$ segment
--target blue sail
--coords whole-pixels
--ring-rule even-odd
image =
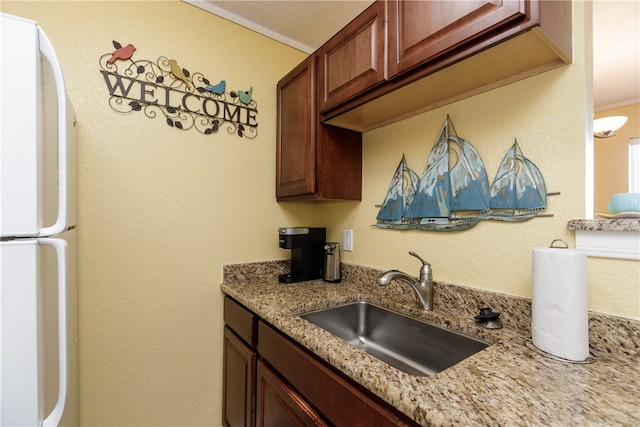
[[[452,192],[453,206],[453,211],[483,211],[489,209],[489,183],[487,174],[480,156],[474,148],[467,142],[463,139],[456,136],[450,136],[449,140],[456,143],[460,150],[457,161],[451,169],[450,175]]]
[[[546,208],[546,187],[542,176],[538,168],[528,159],[524,156],[516,140],[503,159],[500,165],[490,191],[490,218],[511,221],[518,221],[527,219]]]
[[[469,220],[478,217],[478,212],[489,210],[489,182],[484,165],[477,151],[465,140],[449,133],[450,120],[448,116],[446,121],[430,154],[429,159],[412,204],[407,213],[408,217],[422,224],[434,224],[434,228],[443,227],[442,225],[458,221],[463,217]]]
[[[516,187],[518,198],[518,209],[542,209],[546,208],[546,187],[539,169],[528,159],[523,156],[520,158],[524,165],[523,172],[516,178]]]
[[[447,140],[448,138],[448,120],[443,127],[435,144],[430,154],[429,158],[412,203],[407,210],[406,217],[415,220],[422,222],[427,218],[449,218],[452,205],[452,196],[449,178],[449,157]]]
[[[515,144],[506,154],[501,163],[494,179],[490,192],[490,209],[514,209],[517,204],[517,196],[515,188],[516,164]]]
[[[407,167],[404,155],[398,165],[394,174],[386,196],[377,216],[379,222],[393,223],[400,224],[408,207],[411,203],[415,194],[418,182],[418,177],[412,170]]]

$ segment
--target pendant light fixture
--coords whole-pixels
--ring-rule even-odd
[[[594,120],[593,125],[594,136],[597,138],[607,138],[615,136],[615,131],[619,129],[625,124],[627,120],[627,116],[608,116],[610,117],[605,117]]]

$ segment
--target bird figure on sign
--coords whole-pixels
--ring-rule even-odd
[[[130,44],[124,47],[119,43],[117,41],[113,41],[113,44],[116,49],[113,52],[111,57],[106,62],[111,64],[115,62],[115,61],[119,59],[123,60],[130,59],[136,49],[134,45]]]
[[[226,82],[225,80],[221,80],[218,84],[211,86],[213,85],[208,85],[204,87],[204,90],[210,92],[214,94],[218,94],[219,95],[224,93],[226,88]]]
[[[191,89],[191,85],[188,78],[188,71],[180,67],[175,59],[170,59],[169,62],[172,75],[177,79],[182,81],[185,85],[187,89]]]
[[[252,93],[253,89],[251,86],[250,89],[247,91],[238,90],[238,95],[240,99],[241,102],[245,104],[249,104],[251,102],[252,98]]]

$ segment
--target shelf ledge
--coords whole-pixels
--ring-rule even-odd
[[[575,231],[576,249],[586,250],[589,257],[594,257],[618,259],[633,260],[640,260],[640,219],[616,219],[612,220],[573,220],[568,222],[568,230]]]

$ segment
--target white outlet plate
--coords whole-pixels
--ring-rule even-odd
[[[353,251],[353,230],[348,229],[344,229],[346,230],[343,230],[343,250],[346,251]]]

